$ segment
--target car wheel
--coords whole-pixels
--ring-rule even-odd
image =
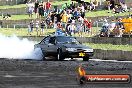
[[[57,60],[61,61],[65,59],[62,54],[62,50],[60,49],[58,49],[57,57],[56,61]]]
[[[89,61],[89,57],[83,57],[83,61]]]

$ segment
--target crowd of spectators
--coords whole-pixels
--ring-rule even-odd
[[[113,13],[120,13],[128,11],[127,5],[126,4],[124,0],[119,1],[121,2],[116,3],[115,0],[106,0],[105,4],[106,8],[106,10],[107,8],[109,13],[112,9]]]
[[[100,35],[100,37],[109,37],[110,35],[114,35],[114,37],[122,37],[122,35],[126,33],[129,34],[127,33],[132,34],[132,15],[126,18],[120,18],[112,19],[110,23],[109,23],[105,18],[104,23],[101,30]]]
[[[43,19],[42,21],[36,20],[36,22],[35,22],[32,20],[28,25],[28,35],[30,35],[34,32],[32,31],[36,31],[38,37],[39,36],[44,35],[45,21]]]
[[[85,13],[88,9],[88,11],[96,10],[96,9],[98,6],[98,2],[97,0],[93,0],[88,3],[80,2],[82,3],[77,3],[71,2],[73,3],[68,2],[64,4],[60,7],[56,6],[52,7],[52,4],[49,2],[39,2],[38,0],[34,0],[36,1],[32,4],[28,4],[30,8],[28,8],[28,12],[30,17],[32,17],[33,10],[36,16],[36,18],[42,18],[41,21],[32,21],[29,25],[29,33],[30,35],[32,31],[35,26],[37,33],[38,36],[39,34],[39,28],[41,28],[40,33],[40,35],[42,35],[44,31],[44,26],[46,26],[50,28],[55,28],[56,30],[56,34],[61,35],[59,34],[64,34],[72,36],[76,34],[80,35],[78,36],[83,36],[83,32],[87,33],[87,34],[91,33],[92,35],[92,23],[91,19],[89,19],[85,18]],[[115,19],[110,21],[112,22],[108,23],[106,18],[104,21],[105,22],[102,26],[101,33],[100,31],[100,36],[109,36],[110,33],[112,33],[116,36],[114,37],[122,37],[122,35],[126,27],[122,21],[123,20],[120,18]],[[123,2],[118,3],[120,4],[115,4],[115,1],[113,0],[106,0],[106,6],[109,11],[111,11],[111,9],[114,13],[118,13],[127,11],[127,5]],[[45,19],[43,18],[41,17],[45,17]]]
[[[44,1],[39,2],[38,0],[34,0],[36,1],[32,3],[32,2],[27,3],[27,12],[29,15],[29,17],[32,17],[33,13],[34,12],[36,16],[36,18],[40,18],[47,15],[48,14],[49,14],[51,7],[51,3],[49,2],[42,2]]]
[[[36,16],[36,18],[40,18],[44,16],[45,16],[45,19],[42,20],[44,20],[46,25],[51,28],[52,27],[53,27],[58,31],[62,30],[62,32],[64,32],[68,35],[75,35],[75,33],[77,33],[82,36],[82,32],[87,31],[85,32],[90,32],[91,28],[91,25],[92,23],[90,19],[89,20],[85,18],[85,4],[83,3],[75,4],[73,1],[71,4],[67,3],[64,4],[61,8],[55,7],[52,9],[51,8],[51,3],[49,2],[39,2],[36,0],[34,4],[34,6],[29,4],[31,8],[29,9],[28,7],[29,16],[32,17],[33,10],[35,12]],[[32,23],[36,24],[36,22],[30,22]],[[30,29],[32,29],[32,26],[30,26]],[[39,28],[35,26],[33,26],[36,28]],[[37,25],[40,26],[40,25],[41,24]],[[44,8],[45,6],[45,10]]]

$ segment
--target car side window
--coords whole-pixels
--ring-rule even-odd
[[[49,44],[49,41],[50,37],[47,37],[41,41],[41,44]]]
[[[54,44],[55,44],[55,37],[51,37],[49,40],[49,43]]]

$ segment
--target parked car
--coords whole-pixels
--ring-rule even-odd
[[[55,36],[49,36],[45,37],[42,41],[34,46],[34,48],[41,48],[44,58],[43,56],[43,58],[44,60],[46,56],[47,57],[51,56],[55,57],[55,60],[64,60],[66,58],[72,58],[70,59],[77,58],[83,58],[83,61],[88,61],[91,56],[92,58],[93,54],[93,49],[87,46],[85,46],[78,42],[76,38],[69,36],[57,36],[53,35]]]

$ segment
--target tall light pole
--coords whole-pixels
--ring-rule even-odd
[[[6,5],[8,5],[8,0],[6,0]]]
[[[18,4],[18,0],[16,0],[16,6]]]

